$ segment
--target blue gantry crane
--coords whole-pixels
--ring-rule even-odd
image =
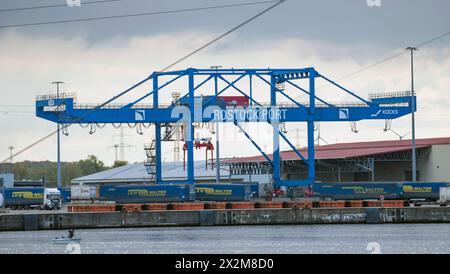
[[[194,122],[222,122],[235,124],[266,159],[272,168],[275,186],[308,186],[315,182],[314,153],[314,122],[353,122],[363,120],[393,120],[416,111],[416,96],[408,92],[373,94],[367,100],[311,68],[271,69],[224,69],[220,68],[208,69],[189,68],[184,70],[161,72],[155,72],[143,80],[98,106],[76,104],[74,94],[67,94],[38,96],[36,102],[36,116],[64,125],[80,123],[78,124],[155,124],[155,130],[155,183],[165,183],[162,179],[161,157],[162,127],[183,123],[186,136],[187,154],[187,184],[193,184],[195,179],[194,168]],[[280,165],[280,136],[305,163],[308,169],[308,177],[303,180],[282,180]],[[251,136],[251,132],[246,132],[242,126],[243,122],[258,122],[269,123],[273,128],[273,154],[270,158]],[[301,154],[280,129],[280,124],[291,122],[307,122],[308,156]],[[356,99],[353,104],[334,104],[321,99],[316,92],[316,82],[319,77],[337,87],[338,92],[343,92]],[[183,95],[176,101],[165,105],[160,102],[161,92],[167,92],[175,82],[184,80],[187,85]],[[144,84],[148,85],[149,91],[138,99],[126,104],[110,104],[114,101]],[[309,102],[301,104],[286,92],[287,86],[300,93],[306,94]],[[248,104],[244,101],[228,100],[222,95],[229,90],[233,90],[247,100]],[[208,90],[211,95],[199,96],[199,91],[209,83],[213,87]],[[255,81],[267,88],[269,92],[259,89],[254,91]],[[254,99],[266,95],[270,103],[265,104]],[[282,96],[288,99],[289,105],[276,99]],[[152,98],[151,104],[143,104],[143,100]],[[241,88],[244,84],[248,88]]]

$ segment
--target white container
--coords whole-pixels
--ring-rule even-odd
[[[94,186],[86,186],[80,185],[78,186],[71,186],[71,200],[90,200],[95,198],[96,194],[96,187]]]
[[[440,190],[440,203],[442,203],[442,204],[450,202],[450,187],[441,187]]]

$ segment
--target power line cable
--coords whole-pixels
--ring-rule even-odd
[[[24,7],[20,8],[15,8],[1,9],[0,12],[8,12],[17,11],[32,10],[41,9],[52,8],[65,7],[69,7],[69,5],[67,3],[65,4],[45,5],[41,6]],[[117,2],[122,0],[99,0],[97,1],[84,1],[82,2],[82,6],[86,5],[103,3],[110,2]]]
[[[250,22],[261,16],[274,8],[282,3],[287,0],[283,0],[279,1],[275,1],[278,2],[271,6],[241,23],[228,31],[217,37],[212,40],[204,45],[195,50],[183,57],[179,59],[163,69],[162,70],[163,72],[178,64],[183,61],[187,59],[198,52],[202,50],[221,39],[228,35],[244,26]]]
[[[279,0],[273,5],[267,8],[261,12],[247,20],[221,35],[195,50],[181,58],[176,61],[162,70],[163,71],[167,70],[183,61],[214,43],[233,32],[273,9],[282,3],[288,0]],[[59,130],[56,130],[34,142],[26,147],[20,150],[13,155],[9,157],[2,161],[2,163],[8,162],[11,157],[15,157],[30,149],[36,145],[42,142],[51,137],[59,131],[70,126],[71,125],[61,127]],[[106,105],[112,101],[118,98],[126,93],[149,79],[149,76],[147,78],[123,92],[117,95],[89,111],[79,118],[79,121],[86,116]]]
[[[372,68],[387,62],[400,56],[408,52],[400,52],[396,54],[382,60],[375,63],[362,68],[356,71],[341,77],[336,80],[337,81],[343,80],[344,79],[349,78],[364,71],[368,70]]]
[[[35,26],[42,25],[57,24],[78,22],[93,21],[110,19],[125,18],[156,15],[176,13],[190,12],[206,10],[218,9],[236,7],[265,4],[270,3],[279,2],[279,0],[272,0],[270,1],[263,1],[234,4],[222,5],[191,8],[173,10],[159,11],[150,12],[142,13],[138,13],[121,15],[117,15],[98,17],[92,17],[76,19],[61,20],[29,23],[17,24],[4,25],[0,25],[0,29],[18,27]]]
[[[449,35],[450,35],[450,32],[448,32],[433,38],[420,44],[415,46],[416,48],[420,48],[429,44],[436,41],[441,39]]]
[[[370,65],[362,68],[354,72],[347,75],[343,76],[336,80],[339,81],[345,79],[357,74],[374,67],[382,64],[398,57],[404,54],[408,53],[409,52],[403,51],[398,53],[384,59],[380,61]],[[415,46],[415,48],[420,48],[425,46],[431,43],[441,39],[449,35],[450,35],[450,32],[445,32],[447,33],[442,34],[431,39],[421,43]]]
[[[276,2],[278,3],[266,9],[252,17],[240,24],[228,31],[210,41],[199,48],[191,52],[185,56],[172,63],[160,71],[163,72],[167,70],[190,57],[200,51],[228,35],[242,27],[275,7],[285,1],[285,0],[279,1],[281,0],[277,0],[275,1],[263,1],[255,2],[230,5],[217,6],[213,8],[223,7],[222,8],[226,7],[252,5],[256,4],[271,3]],[[1,106],[16,106],[14,105],[0,105]],[[32,105],[28,105],[26,106],[31,106],[35,107]]]
[[[397,53],[373,64],[366,66],[351,73],[343,76],[336,79],[336,81],[340,81],[351,77],[355,75],[365,71],[394,59],[404,54],[408,53],[407,51],[404,51]],[[436,41],[441,39],[449,35],[450,35],[450,31],[440,35],[421,43],[415,46],[415,48],[419,48],[424,47],[429,44]],[[315,89],[317,90],[321,89],[331,84],[332,83],[327,83],[323,85]],[[296,99],[300,98],[301,97],[296,97]]]

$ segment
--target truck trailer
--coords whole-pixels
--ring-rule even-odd
[[[196,200],[205,201],[245,201],[249,200],[252,196],[252,184],[221,184],[213,183],[207,184],[199,183],[195,185],[195,196]]]
[[[166,185],[163,184],[159,185],[106,185],[98,186],[96,191],[95,198],[99,200],[108,201],[114,201],[119,204],[134,203],[170,202],[176,202],[191,201],[195,200],[195,191],[193,186],[189,185]]]
[[[440,189],[444,187],[450,187],[450,183],[444,182],[335,182],[331,183],[315,183],[313,186],[314,197],[327,198],[335,200],[354,200],[377,199],[381,198],[390,200],[399,199],[407,200],[412,202],[416,205],[420,205],[423,203],[434,203],[438,202],[440,198],[439,195]]]
[[[13,210],[20,209],[18,210],[25,209],[35,208],[42,209],[60,209],[61,205],[61,192],[56,188],[32,187],[14,187],[10,188],[1,188],[0,191],[3,197],[3,206],[6,208],[10,208]]]

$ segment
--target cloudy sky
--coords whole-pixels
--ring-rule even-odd
[[[0,0],[0,128],[0,161],[9,156],[8,146],[13,145],[18,151],[55,129],[56,125],[34,116],[34,101],[36,95],[54,92],[54,87],[48,83],[57,80],[64,81],[63,91],[76,92],[79,103],[100,103],[174,61],[271,5],[272,3],[208,10],[84,22],[39,25],[22,27],[6,27],[12,25],[83,18],[143,13],[240,3],[257,2],[240,0],[227,1],[195,0],[188,1],[174,0],[155,1],[151,0],[123,0],[92,4],[83,4],[79,7],[60,7],[12,11],[7,9],[65,4],[66,0]],[[381,0],[381,7],[370,7],[365,0],[289,0],[273,10],[173,68],[222,66],[227,67],[313,67],[334,80],[403,51],[405,47],[419,44],[450,31],[450,2],[446,0]],[[424,46],[416,54],[416,89],[418,93],[417,138],[450,136],[450,94],[450,35]],[[373,92],[403,91],[410,89],[409,66],[409,55],[405,53],[376,67],[344,79],[339,82],[364,97]],[[63,136],[62,160],[75,161],[93,153],[108,164],[114,161],[113,145],[119,142],[119,131],[109,126],[90,135],[87,130],[75,125],[69,129],[69,137]],[[352,133],[348,123],[321,123],[321,137],[329,143],[374,140],[393,140],[398,138],[393,132],[383,132],[384,121],[357,122],[359,133]],[[232,127],[223,128],[224,140],[221,147],[222,157],[229,157],[256,154],[256,150]],[[125,129],[126,143],[136,147],[126,148],[126,161],[142,161],[145,157],[142,144],[150,142],[153,134],[148,130],[141,136],[133,129]],[[56,136],[15,157],[15,161],[30,160],[56,160]],[[306,143],[305,127],[302,123],[287,126],[289,138],[303,147]],[[266,150],[271,150],[270,135],[265,127],[249,130]],[[410,132],[410,116],[393,121],[392,129],[402,135]],[[321,95],[333,101],[349,99],[336,95],[336,90],[319,83]],[[173,159],[172,143],[166,143],[163,156],[168,162]],[[204,151],[197,153],[196,158],[203,159]],[[122,98],[120,102],[126,102],[131,98]],[[199,131],[199,135],[207,135],[206,131]]]

